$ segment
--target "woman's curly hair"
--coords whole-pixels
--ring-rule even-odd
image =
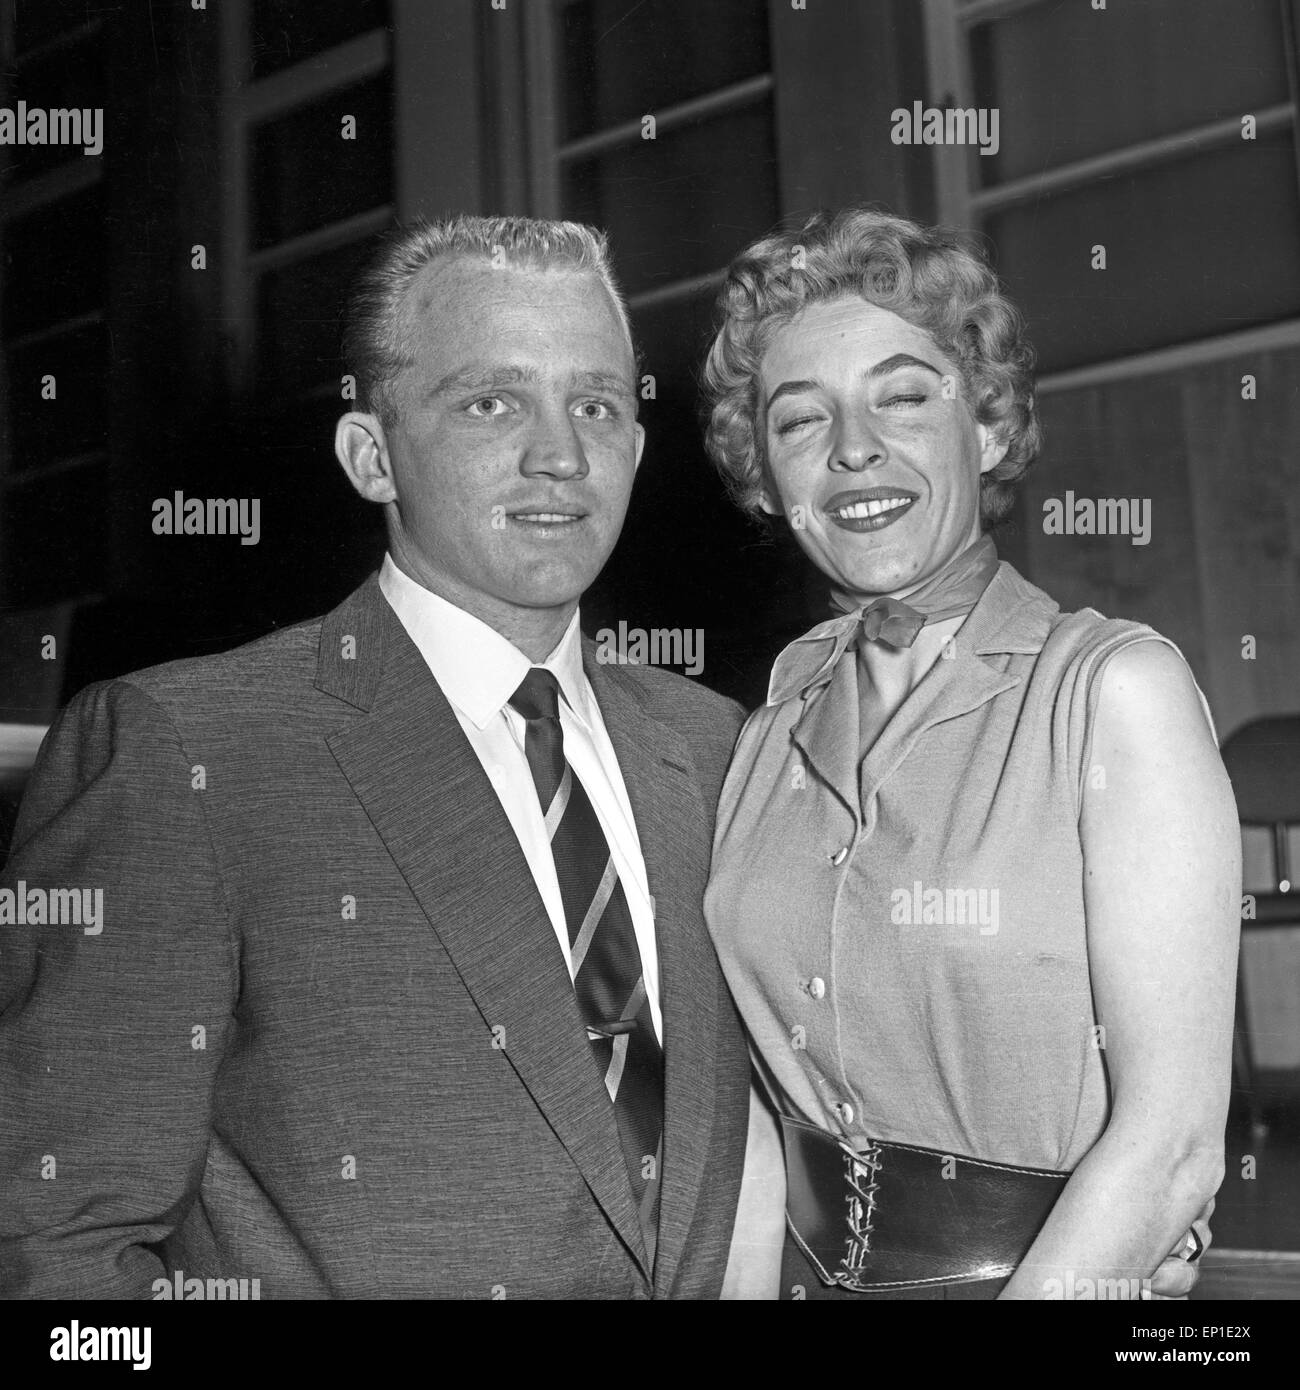
[[[983,257],[956,232],[929,227],[867,207],[851,207],[834,213],[818,212],[797,230],[773,234],[751,245],[732,262],[718,302],[720,326],[704,367],[703,381],[710,412],[705,444],[735,502],[746,512],[759,512],[764,464],[758,377],[761,360],[775,333],[808,305],[856,294],[923,329],[961,372],[963,393],[975,417],[1009,445],[1002,461],[981,478],[980,519],[988,527],[1009,513],[1016,487],[1038,452],[1042,438],[1032,390],[1033,350],[1024,338],[1022,318]]]

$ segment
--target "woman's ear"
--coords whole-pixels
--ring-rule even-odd
[[[780,504],[777,491],[773,485],[772,479],[761,449],[756,449],[755,454],[759,472],[757,498],[758,505],[765,514],[772,516],[784,516],[784,509]]]
[[[978,422],[976,426],[980,447],[980,474],[986,474],[998,465],[1004,458],[1009,448],[1009,441],[991,427]]]

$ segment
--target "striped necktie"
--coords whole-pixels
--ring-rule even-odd
[[[658,1219],[663,1120],[663,1054],[655,1034],[640,957],[630,913],[610,850],[589,798],[564,756],[557,677],[544,668],[532,667],[509,702],[526,720],[525,750],[550,840],[566,918],[576,997],[593,1054],[612,1103],[650,1261],[654,1259]]]

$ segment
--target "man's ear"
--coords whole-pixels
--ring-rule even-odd
[[[980,447],[980,474],[988,473],[1002,461],[1008,450],[1010,441],[994,431],[991,427],[978,422],[976,426]]]
[[[645,427],[637,421],[634,425],[635,443],[635,453],[634,472],[640,466],[646,437]]]
[[[338,420],[335,436],[335,451],[339,462],[357,492],[366,500],[381,504],[395,501],[397,496],[384,428],[377,415],[367,412],[348,412]]]

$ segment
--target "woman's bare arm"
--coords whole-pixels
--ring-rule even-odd
[[[1112,1113],[1105,1132],[1075,1170],[1054,1210],[1002,1298],[1132,1297],[1176,1244],[1220,1183],[1230,1079],[1240,901],[1240,833],[1231,789],[1187,669],[1176,653],[1161,643],[1143,642],[1117,652],[1104,671],[1096,718],[1091,764],[1105,771],[1086,791],[1081,822],[1090,971],[1111,1088]]]

